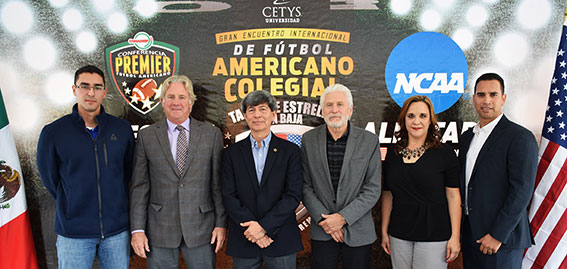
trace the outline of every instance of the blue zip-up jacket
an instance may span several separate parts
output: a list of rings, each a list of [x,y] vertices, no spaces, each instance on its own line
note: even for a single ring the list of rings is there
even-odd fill
[[[72,113],[64,116],[43,128],[39,139],[37,151],[37,161],[39,173],[45,186],[49,192],[56,200],[55,232],[62,236],[74,238],[103,238],[118,234],[129,229],[128,200],[128,187],[131,175],[134,144],[134,138],[130,123],[125,120],[106,114],[103,107],[97,117],[98,133],[94,139],[88,131],[75,103]]]

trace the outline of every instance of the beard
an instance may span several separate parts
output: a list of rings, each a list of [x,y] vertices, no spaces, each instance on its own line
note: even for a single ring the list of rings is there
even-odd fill
[[[340,128],[344,126],[345,126],[350,118],[350,116],[345,116],[339,113],[335,113],[335,114],[332,113],[327,115],[324,118],[325,122],[329,127],[334,128]],[[338,116],[340,117],[340,121],[330,121],[331,117],[335,117]]]

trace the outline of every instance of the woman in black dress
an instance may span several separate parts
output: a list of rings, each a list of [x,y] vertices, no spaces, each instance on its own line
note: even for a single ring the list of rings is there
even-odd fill
[[[431,101],[427,96],[412,96],[405,101],[398,119],[400,130],[395,133],[397,143],[389,149],[383,165],[384,185],[382,196],[382,248],[391,256],[393,268],[446,268],[448,263],[456,259],[460,250],[461,197],[459,191],[459,182],[460,170],[458,160],[452,147],[441,142],[441,136]]]

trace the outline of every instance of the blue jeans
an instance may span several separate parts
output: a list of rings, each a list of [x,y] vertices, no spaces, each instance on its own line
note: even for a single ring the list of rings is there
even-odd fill
[[[122,268],[126,269],[129,267],[130,245],[130,235],[128,231],[123,232],[103,239],[97,238],[69,238],[58,235],[56,244],[57,248],[58,263],[59,269],[91,269],[96,254],[101,268],[105,268],[118,269]]]

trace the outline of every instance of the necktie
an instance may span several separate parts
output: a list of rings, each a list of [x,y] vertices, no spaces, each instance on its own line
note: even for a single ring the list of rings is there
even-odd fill
[[[185,129],[180,125],[179,124],[176,128],[179,132],[177,140],[176,157],[176,163],[178,171],[180,174],[183,172],[187,158],[188,152],[188,146],[187,135]]]

